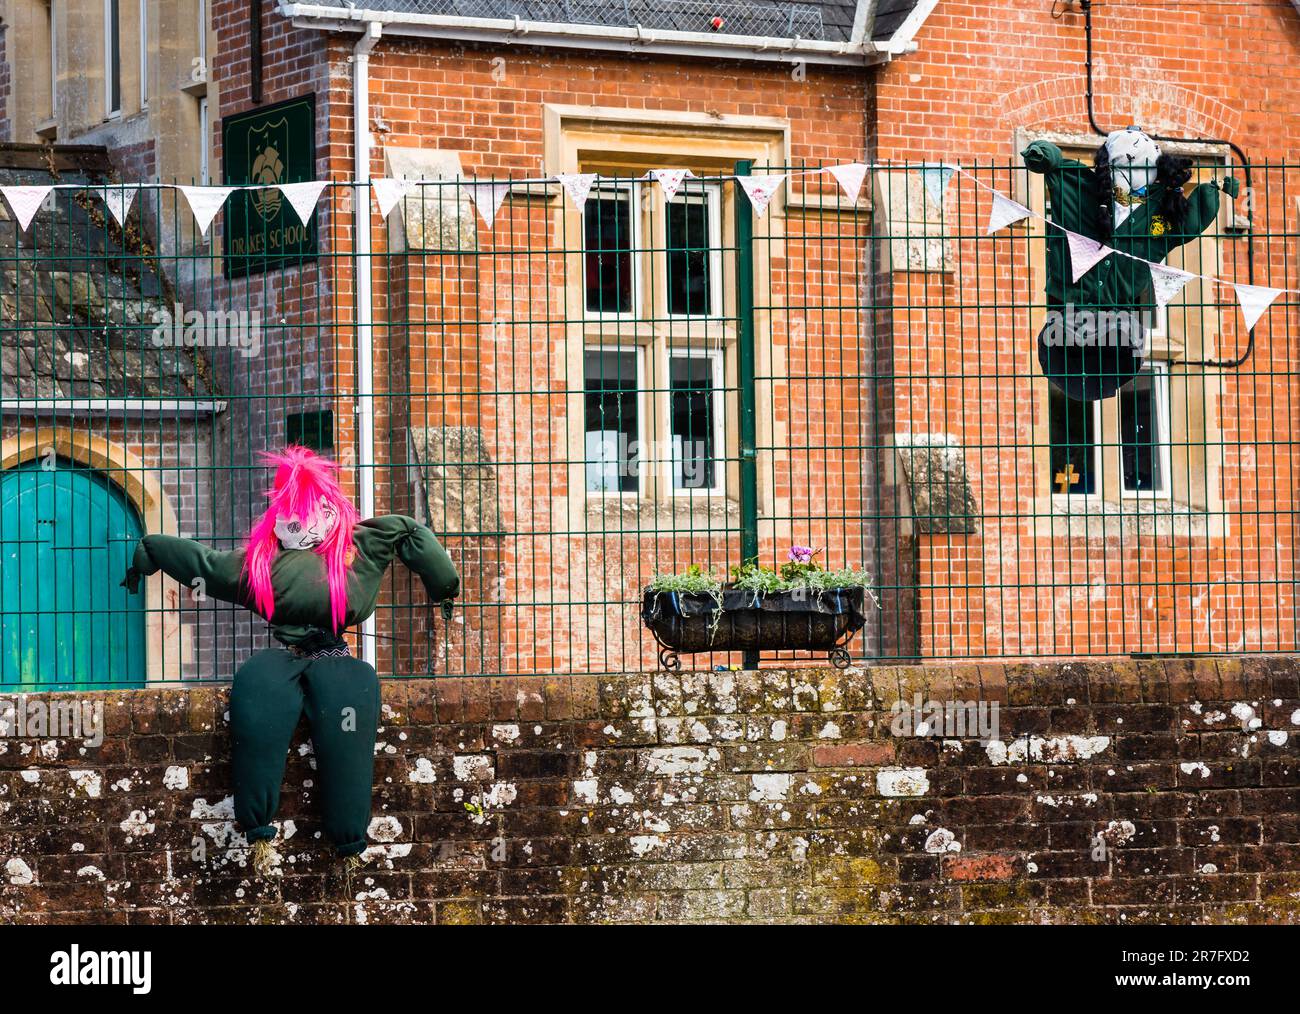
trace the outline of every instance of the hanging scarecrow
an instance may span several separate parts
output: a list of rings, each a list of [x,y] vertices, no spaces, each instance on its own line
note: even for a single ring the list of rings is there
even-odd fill
[[[230,701],[235,816],[253,848],[253,867],[263,875],[270,870],[273,827],[290,739],[305,707],[317,764],[324,831],[350,871],[359,865],[370,820],[374,748],[380,704],[378,678],[370,664],[352,657],[341,632],[373,615],[383,574],[395,557],[419,575],[432,602],[448,601],[459,593],[459,578],[453,564],[431,531],[408,517],[393,515],[358,521],[356,510],[336,482],[337,465],[303,447],[289,447],[280,453],[263,455],[276,469],[269,507],[251,530],[244,550],[223,553],[186,539],[151,534],[140,540],[123,585],[135,594],[141,578],[161,570],[186,586],[201,588],[207,596],[244,606],[270,622],[272,636],[282,645],[257,652],[235,673]]]
[[[1092,401],[1111,397],[1141,369],[1146,353],[1146,321],[1156,305],[1150,268],[1143,261],[1161,263],[1170,252],[1198,237],[1218,216],[1221,190],[1236,198],[1238,182],[1231,177],[1184,191],[1192,176],[1192,160],[1161,152],[1156,142],[1135,127],[1110,133],[1096,154],[1094,167],[1066,158],[1054,143],[1036,140],[1021,153],[1029,170],[1044,175],[1054,224],[1131,257],[1109,255],[1073,282],[1069,238],[1059,228],[1047,231],[1047,304],[1050,318],[1038,336],[1038,357],[1048,381],[1074,400]]]

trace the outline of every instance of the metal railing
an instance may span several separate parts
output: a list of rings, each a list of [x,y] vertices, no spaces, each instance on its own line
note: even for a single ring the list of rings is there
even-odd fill
[[[778,564],[792,544],[816,547],[825,566],[870,569],[879,604],[851,648],[857,661],[1295,650],[1296,458],[1295,295],[1285,293],[1255,328],[1250,354],[1235,370],[1185,364],[1237,357],[1250,342],[1230,289],[1195,280],[1147,324],[1148,365],[1112,399],[1086,404],[1055,395],[1038,365],[1034,342],[1047,314],[1045,225],[1035,218],[987,236],[993,189],[1050,216],[1038,181],[1018,165],[969,165],[936,194],[913,165],[874,170],[855,205],[828,174],[790,175],[766,215],[757,217],[730,172],[690,178],[673,200],[639,175],[599,180],[581,216],[556,183],[517,183],[489,229],[461,181],[422,182],[385,221],[373,217],[373,392],[359,399],[351,201],[372,194],[342,180],[328,187],[305,234],[282,201],[236,193],[204,239],[177,190],[145,186],[122,230],[90,191],[59,190],[27,234],[0,220],[0,544],[0,688],[130,684],[167,679],[223,679],[268,638],[264,621],[157,577],[135,598],[116,586],[141,532],[182,533],[226,552],[240,548],[270,480],[256,452],[302,441],[338,458],[350,492],[371,481],[378,513],[408,513],[435,529],[462,573],[463,593],[451,623],[444,623],[400,563],[386,576],[370,648],[382,675],[614,672],[654,668],[656,648],[637,611],[651,576],[697,564],[720,575],[748,558]],[[1169,260],[1203,275],[1278,287],[1295,286],[1295,165],[1253,165],[1253,187]],[[357,468],[358,413],[374,414],[374,466]],[[695,656],[699,667],[739,664],[739,655]]]

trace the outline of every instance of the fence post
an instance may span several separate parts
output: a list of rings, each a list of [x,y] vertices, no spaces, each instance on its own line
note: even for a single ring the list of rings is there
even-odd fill
[[[737,342],[737,378],[739,415],[740,537],[741,563],[757,558],[759,552],[758,535],[755,380],[753,257],[753,217],[751,204],[742,186],[734,183],[735,217]],[[760,654],[756,651],[745,651],[742,665],[749,670],[758,668]],[[734,168],[737,176],[751,175],[752,160],[739,160]]]

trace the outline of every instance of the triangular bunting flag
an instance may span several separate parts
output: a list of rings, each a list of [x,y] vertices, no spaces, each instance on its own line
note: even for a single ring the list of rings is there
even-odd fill
[[[110,186],[95,188],[101,200],[106,206],[119,227],[123,227],[127,216],[132,206],[139,188],[133,186]]]
[[[749,199],[757,216],[762,217],[775,194],[776,190],[787,179],[784,174],[737,176],[736,180],[741,185]]]
[[[489,229],[493,227],[496,216],[511,188],[510,183],[470,183],[465,185],[470,198]]]
[[[1093,267],[1111,253],[1112,249],[1085,236],[1067,231],[1067,237],[1071,258],[1072,280],[1075,284]]]
[[[184,195],[200,231],[201,235],[206,236],[209,228],[218,211],[222,208],[226,199],[236,188],[230,187],[179,186],[178,188]]]
[[[660,185],[664,194],[665,201],[672,201],[686,177],[695,175],[688,169],[657,169],[651,170],[650,174]]]
[[[0,190],[18,222],[21,230],[26,232],[35,214],[52,190],[53,186],[3,186]]]
[[[1156,263],[1149,263],[1153,289],[1157,305],[1162,309],[1169,304],[1196,275],[1179,269]]]
[[[1284,290],[1275,288],[1238,283],[1233,285],[1248,329],[1253,329],[1261,317]]]
[[[944,203],[944,193],[948,183],[955,171],[955,167],[946,164],[922,167],[919,171],[927,194],[932,204],[942,210]]]
[[[380,177],[371,179],[371,185],[381,217],[386,219],[398,203],[409,194],[413,185],[407,180]]]
[[[836,179],[843,191],[848,202],[853,205],[857,203],[868,167],[860,163],[849,163],[827,167],[827,171]]]
[[[993,202],[990,214],[986,235],[991,235],[1008,226],[1031,216],[1032,212],[1026,207],[995,192],[993,196]]]
[[[313,215],[320,197],[329,181],[307,181],[289,184],[279,184],[278,189],[293,208],[300,222],[304,225],[308,224]]]
[[[583,212],[587,198],[597,178],[597,174],[588,173],[586,174],[557,174],[556,178],[561,184],[565,192],[573,202],[579,213]]]

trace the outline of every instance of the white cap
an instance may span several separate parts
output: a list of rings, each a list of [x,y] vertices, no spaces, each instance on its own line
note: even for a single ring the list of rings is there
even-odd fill
[[[1115,184],[1125,192],[1140,193],[1155,179],[1157,161],[1161,152],[1156,142],[1136,127],[1131,127],[1108,134],[1104,145],[1107,150],[1110,167]]]

